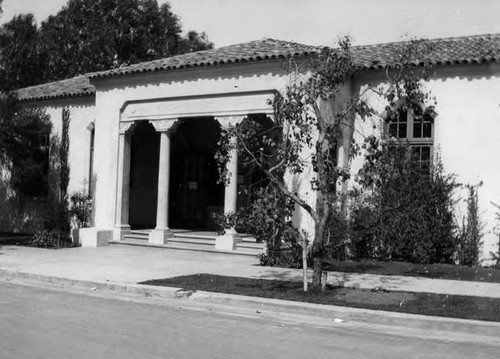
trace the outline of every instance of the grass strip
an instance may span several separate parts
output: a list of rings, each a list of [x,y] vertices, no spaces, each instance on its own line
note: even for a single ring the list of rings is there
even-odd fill
[[[359,289],[328,286],[325,293],[302,292],[302,283],[297,282],[225,276],[206,274],[191,275],[162,279],[151,280],[139,283],[148,285],[180,287],[186,290],[197,290],[221,293],[251,296],[321,304],[417,314],[489,321],[500,321],[500,299],[478,297],[392,291]]]

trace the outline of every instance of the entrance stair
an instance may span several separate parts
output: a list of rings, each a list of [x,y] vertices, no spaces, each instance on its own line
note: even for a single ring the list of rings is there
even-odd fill
[[[153,230],[147,229],[142,230],[133,230],[128,234],[125,235],[123,241],[111,241],[110,244],[115,245],[145,246],[150,247],[170,249],[198,251],[237,255],[256,256],[264,251],[264,244],[256,242],[255,238],[249,235],[242,234],[242,242],[236,244],[236,249],[233,251],[223,251],[215,249],[215,240],[218,233],[207,231],[173,230],[174,236],[168,239],[168,242],[164,245],[153,245],[148,242],[149,233]]]

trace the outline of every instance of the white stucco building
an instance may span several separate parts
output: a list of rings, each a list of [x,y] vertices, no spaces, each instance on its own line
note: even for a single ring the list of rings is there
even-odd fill
[[[305,57],[320,50],[315,47],[268,39],[195,53],[191,53],[91,74],[63,81],[19,90],[19,98],[28,106],[42,106],[51,115],[56,133],[60,130],[63,107],[71,111],[69,160],[71,166],[69,192],[94,188],[94,227],[86,231],[82,237],[85,245],[99,245],[122,240],[134,229],[149,229],[149,243],[162,244],[171,238],[174,230],[210,230],[210,213],[235,210],[238,199],[238,187],[245,184],[245,175],[237,172],[237,157],[229,164],[232,177],[228,187],[216,184],[216,171],[213,156],[221,127],[237,123],[252,115],[273,115],[272,107],[266,102],[278,91],[283,91],[290,81],[282,62],[291,56]],[[407,124],[407,138],[425,154],[439,148],[446,173],[455,173],[459,182],[474,184],[483,181],[479,195],[482,220],[485,224],[484,250],[487,254],[497,244],[495,209],[491,202],[500,203],[500,162],[495,159],[500,153],[500,34],[432,40],[436,45],[432,55],[436,71],[426,86],[438,98],[437,117],[429,129],[417,135],[411,123]],[[352,47],[353,58],[361,70],[353,89],[378,80],[397,43]],[[229,231],[228,235],[217,238],[216,247],[222,250],[234,250],[238,235]],[[368,134],[374,127],[361,124],[355,132]],[[357,171],[362,161],[359,157],[352,162],[352,172]],[[371,98],[372,103],[377,107],[376,98]]]

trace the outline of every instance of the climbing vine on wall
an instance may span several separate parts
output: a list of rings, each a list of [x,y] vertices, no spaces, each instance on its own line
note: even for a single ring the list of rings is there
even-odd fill
[[[60,187],[61,199],[65,199],[67,195],[69,180],[70,171],[68,158],[69,154],[69,134],[70,116],[70,112],[68,108],[64,108],[62,111],[62,123],[61,144],[59,149],[60,167]]]

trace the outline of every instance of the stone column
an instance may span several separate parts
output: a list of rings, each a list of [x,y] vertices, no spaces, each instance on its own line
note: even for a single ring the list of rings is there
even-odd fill
[[[130,175],[130,138],[134,122],[121,122],[119,126],[119,142],[118,163],[117,186],[115,214],[115,227],[113,235],[113,240],[123,240],[125,234],[130,233],[129,218],[129,197]]]
[[[235,213],[237,208],[237,189],[238,167],[238,160],[236,144],[236,137],[230,138],[230,143],[232,148],[228,154],[229,155],[229,159],[226,165],[229,178],[225,188],[224,207],[224,213],[226,214]],[[220,250],[231,251],[236,249],[236,243],[241,242],[241,236],[236,232],[235,228],[227,229],[225,234],[216,238],[216,249]],[[222,128],[225,128],[239,124],[246,116],[224,116],[215,118],[220,124]]]
[[[162,245],[167,243],[169,237],[173,237],[173,233],[170,229],[168,224],[169,210],[169,191],[170,169],[170,154],[171,148],[170,137],[177,120],[159,120],[157,121],[151,121],[157,132],[160,132],[160,152],[159,161],[158,184],[157,216],[156,221],[156,227],[149,235],[149,243]]]

